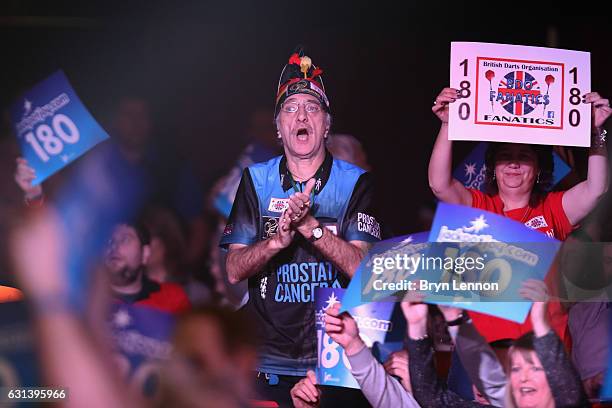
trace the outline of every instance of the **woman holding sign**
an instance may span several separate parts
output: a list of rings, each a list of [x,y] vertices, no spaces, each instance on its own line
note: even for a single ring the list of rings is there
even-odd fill
[[[459,99],[459,90],[445,87],[435,99],[432,110],[441,121],[441,127],[431,155],[428,172],[429,184],[436,197],[443,202],[468,206],[485,210],[508,217],[559,240],[565,240],[574,227],[593,209],[608,187],[608,161],[604,125],[612,113],[608,100],[593,92],[584,95],[583,103],[591,104],[592,116],[592,141],[589,153],[587,178],[567,191],[555,192],[545,192],[552,173],[552,148],[543,146],[508,143],[491,143],[486,154],[487,173],[485,183],[488,189],[486,193],[464,187],[462,183],[452,177],[452,143],[448,138],[449,104]],[[529,323],[522,325],[483,315],[473,313],[474,322],[489,342],[506,337],[516,338],[530,329]],[[555,325],[558,332],[565,329],[564,320],[561,325]],[[557,319],[552,318],[554,324]]]

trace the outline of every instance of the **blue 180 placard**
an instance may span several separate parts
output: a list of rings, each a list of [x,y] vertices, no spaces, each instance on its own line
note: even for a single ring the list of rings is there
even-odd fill
[[[528,315],[531,304],[520,296],[519,290],[523,282],[529,279],[544,280],[560,246],[560,242],[509,218],[475,208],[439,203],[430,233],[429,241],[438,243],[430,245],[426,259],[451,259],[454,267],[434,266],[430,269],[421,264],[414,278],[424,279],[437,285],[430,285],[424,292],[428,294],[426,301],[432,303],[443,303],[452,302],[459,307],[522,323]],[[469,258],[476,261],[473,268],[464,267],[459,271],[458,259],[464,261]],[[484,286],[485,289],[470,290],[468,283],[477,286]],[[437,290],[442,283],[450,288],[441,292]],[[517,302],[509,305],[507,301]]]
[[[22,95],[11,107],[10,114],[13,130],[19,142],[23,156],[36,173],[36,177],[32,184],[37,185],[82,155],[100,142],[106,140],[109,136],[88,111],[77,95],[62,71],[58,71]]]
[[[373,273],[373,263],[376,258],[392,258],[397,255],[419,256],[421,252],[428,250],[428,245],[429,230],[393,238],[375,243],[361,262],[350,282],[342,299],[341,311],[346,311],[365,303],[376,301],[394,301],[398,291],[392,290],[377,290],[377,285],[383,282],[399,282],[411,276],[410,271],[394,269],[388,269],[380,275]]]
[[[325,333],[324,324],[325,309],[339,302],[344,295],[345,290],[338,288],[315,288],[315,295],[317,348],[318,352],[318,360],[316,372],[318,384],[325,385],[339,386],[351,388],[360,388],[350,371],[350,365],[347,357],[342,347],[335,342]],[[395,332],[395,329],[400,329],[399,324],[393,323],[392,318],[395,304],[391,302],[374,302],[348,310],[359,326],[359,334],[367,347],[372,347],[375,342],[383,343],[388,333]]]

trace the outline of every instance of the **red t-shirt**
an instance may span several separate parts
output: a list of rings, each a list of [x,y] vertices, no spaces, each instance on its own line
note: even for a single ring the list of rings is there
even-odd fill
[[[173,283],[160,283],[150,280],[146,275],[142,277],[142,287],[139,293],[132,295],[116,295],[116,299],[121,302],[145,306],[154,308],[158,310],[174,314],[186,311],[191,308],[191,304],[185,291],[180,285]]]
[[[573,229],[562,207],[562,199],[564,192],[551,192],[546,195],[539,201],[535,207],[529,206],[508,211],[503,210],[504,205],[499,195],[490,196],[477,190],[469,189],[472,195],[472,207],[481,209],[501,215],[505,216],[516,221],[524,223],[529,228],[535,229],[561,241],[564,241]]]
[[[568,219],[562,206],[562,199],[564,192],[550,192],[533,207],[529,206],[508,211],[503,210],[504,205],[499,195],[491,196],[474,189],[469,189],[472,195],[472,207],[481,209],[501,215],[523,223],[528,227],[539,231],[559,240],[565,240],[572,230],[572,226]],[[532,330],[531,322],[529,317],[521,324],[487,315],[475,312],[469,312],[475,326],[483,336],[489,342],[505,338],[515,339]],[[552,327],[562,340],[568,345],[567,320],[568,316],[559,302],[550,302],[548,306],[549,319]],[[553,267],[546,277],[545,281],[554,293],[557,271],[557,267]],[[508,307],[512,307],[512,303],[508,301]]]
[[[171,313],[179,313],[187,311],[191,308],[191,304],[184,289],[180,285],[173,283],[159,283],[160,289],[154,292],[151,292],[147,298],[135,302],[135,304],[147,306],[155,308],[159,310]]]

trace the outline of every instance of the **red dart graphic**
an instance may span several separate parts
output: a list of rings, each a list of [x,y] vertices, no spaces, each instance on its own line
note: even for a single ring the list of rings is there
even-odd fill
[[[546,95],[548,95],[549,91],[550,84],[553,83],[554,83],[555,79],[554,76],[550,75],[546,75],[545,80],[545,81],[547,85],[547,90]],[[543,112],[545,113],[546,109],[546,104],[544,104],[544,108]]]
[[[490,89],[492,92],[492,82],[491,82],[495,75],[494,71],[490,70],[487,70],[485,73],[485,77],[489,80],[490,85]],[[492,111],[493,113],[493,100],[491,100],[491,105]]]

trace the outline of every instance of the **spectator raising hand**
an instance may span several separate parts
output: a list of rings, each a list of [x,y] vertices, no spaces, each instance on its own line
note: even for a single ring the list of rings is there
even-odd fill
[[[326,310],[325,321],[325,331],[334,341],[344,348],[347,356],[352,356],[362,350],[365,345],[359,336],[359,330],[355,321],[348,313],[339,314],[340,304],[337,303]]]
[[[68,310],[67,298],[68,292],[68,279],[66,269],[66,258],[67,254],[66,241],[58,214],[50,208],[34,214],[24,222],[15,230],[11,240],[11,250],[16,270],[17,281],[30,301],[31,300],[37,311],[40,306],[42,312],[49,312],[59,308]],[[32,251],[37,251],[37,256],[32,256]]]
[[[17,279],[24,291],[26,298],[32,305],[33,321],[37,332],[36,343],[40,356],[41,365],[47,384],[57,384],[69,390],[69,398],[62,406],[75,407],[143,406],[141,400],[124,386],[111,363],[110,352],[94,339],[75,310],[68,302],[68,275],[66,242],[60,219],[52,207],[47,207],[43,211],[35,213],[32,218],[26,220],[14,233],[11,240],[11,247]],[[32,250],[38,250],[37,256],[32,256]]]
[[[336,304],[326,310],[325,321],[325,332],[337,343],[343,347],[351,367],[351,373],[359,385],[362,393],[373,408],[383,408],[399,406],[410,408],[415,408],[419,406],[410,393],[410,381],[408,373],[408,360],[406,351],[396,352],[388,359],[384,366],[376,360],[359,335],[359,329],[356,322],[350,314],[346,312],[339,314],[340,304]],[[400,377],[400,381],[391,376]]]
[[[26,201],[35,199],[42,196],[42,186],[39,184],[35,186],[32,185],[32,181],[36,178],[35,170],[31,167],[29,165],[26,159],[20,157],[16,159],[16,169],[14,177],[16,183],[24,193],[24,197]]]
[[[412,392],[408,367],[409,362],[409,358],[407,350],[403,349],[403,350],[396,351],[390,354],[388,359],[383,364],[385,370],[389,375],[394,376],[400,379],[401,384],[407,392]]]
[[[547,313],[547,306],[549,299],[547,287],[543,281],[532,279],[530,279],[525,281],[519,290],[519,294],[525,298],[534,301],[530,315],[535,337],[541,337],[547,334],[551,329]]]
[[[421,302],[425,296],[424,294],[410,291],[408,291],[406,298],[401,303],[402,311],[408,324],[408,334],[411,339],[421,339],[427,336],[427,328],[428,308],[427,304]]]

